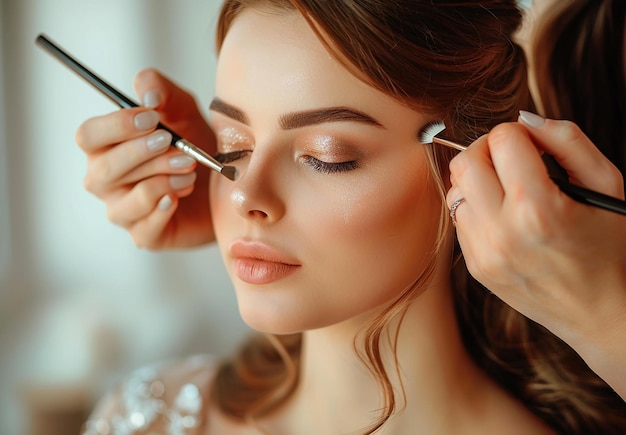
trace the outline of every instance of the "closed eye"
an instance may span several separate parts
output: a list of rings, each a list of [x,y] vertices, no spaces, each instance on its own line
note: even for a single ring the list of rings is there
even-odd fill
[[[347,172],[358,168],[358,163],[356,160],[334,163],[326,162],[310,156],[302,156],[301,159],[307,164],[317,171],[326,174],[331,174]],[[217,153],[214,157],[220,164],[227,164],[240,159],[253,151],[250,150],[240,150],[226,153]]]
[[[240,159],[252,151],[250,150],[239,150],[235,151],[226,153],[217,153],[214,157],[219,163],[223,164],[227,164]]]
[[[329,174],[339,173],[351,171],[358,168],[358,162],[355,160],[342,162],[332,163],[322,161],[311,156],[301,156],[302,160],[307,164],[317,171],[322,173]]]

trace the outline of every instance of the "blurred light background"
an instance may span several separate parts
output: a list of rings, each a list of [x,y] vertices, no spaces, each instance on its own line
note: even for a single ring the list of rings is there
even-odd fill
[[[183,252],[154,253],[137,249],[125,231],[107,222],[104,205],[81,187],[86,167],[84,155],[74,143],[75,129],[85,119],[117,109],[114,105],[33,43],[41,31],[126,94],[135,95],[131,82],[136,71],[153,65],[196,94],[201,106],[206,109],[212,96],[215,61],[213,36],[220,0],[186,0],[181,2],[152,0],[0,0],[0,81],[1,85],[0,138],[0,435],[59,433],[59,416],[84,412],[107,387],[141,364],[198,353],[226,354],[247,331],[238,314],[234,296],[216,247]]]

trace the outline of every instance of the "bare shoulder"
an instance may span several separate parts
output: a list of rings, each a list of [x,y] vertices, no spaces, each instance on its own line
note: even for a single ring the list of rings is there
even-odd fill
[[[107,394],[98,404],[83,428],[82,435],[138,435],[156,433],[166,435],[195,435],[201,433],[208,404],[208,395],[211,383],[219,361],[213,356],[196,356],[173,362],[161,363],[143,367],[135,371],[123,382]]]

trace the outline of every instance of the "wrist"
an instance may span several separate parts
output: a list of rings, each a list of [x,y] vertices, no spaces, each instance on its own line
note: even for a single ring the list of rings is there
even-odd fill
[[[626,366],[626,280],[621,280],[612,295],[603,305],[603,309],[590,310],[589,315],[584,317],[577,325],[570,326],[563,334],[556,334],[572,347],[591,369],[618,393],[626,401],[626,378],[624,370]]]

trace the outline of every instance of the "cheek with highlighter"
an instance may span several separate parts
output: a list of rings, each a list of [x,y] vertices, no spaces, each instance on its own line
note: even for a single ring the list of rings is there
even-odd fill
[[[341,264],[345,273],[340,274],[345,281],[346,288],[354,286],[354,277],[362,277],[380,288],[403,288],[415,279],[419,271],[419,265],[424,264],[432,253],[437,231],[438,216],[440,212],[441,200],[429,178],[428,168],[425,159],[406,159],[396,162],[392,174],[385,170],[371,172],[358,183],[350,188],[339,189],[331,202],[330,195],[320,199],[319,203],[327,203],[325,216],[318,214],[323,205],[319,204],[303,214],[317,217],[317,235],[333,248],[326,253],[334,264]]]
[[[403,290],[415,282],[432,256],[437,233],[437,224],[441,201],[430,180],[426,160],[418,156],[414,158],[409,154],[384,160],[393,166],[384,165],[375,168],[363,166],[361,175],[349,182],[338,181],[321,191],[308,190],[302,186],[291,207],[298,214],[290,219],[295,223],[289,236],[297,241],[307,271],[310,275],[301,281],[297,294],[302,299],[302,311],[308,312],[317,326],[339,322],[372,310],[395,299]],[[395,168],[391,174],[387,168]]]
[[[333,324],[361,314],[390,301],[416,280],[432,252],[436,235],[437,215],[441,201],[430,180],[426,153],[413,143],[395,146],[361,147],[351,146],[355,142],[318,134],[310,137],[301,136],[272,159],[270,176],[278,182],[269,184],[280,189],[264,193],[282,202],[287,212],[280,220],[269,225],[257,226],[235,212],[233,196],[238,190],[238,183],[211,176],[211,204],[216,232],[229,272],[233,278],[242,317],[251,327],[277,333],[283,333]],[[281,242],[280,246],[287,246],[302,264],[297,273],[261,289],[239,282],[224,248],[251,228],[255,228],[255,236]],[[229,164],[249,165],[251,160],[261,158],[252,154]],[[255,181],[243,179],[244,184]],[[384,144],[400,142],[389,140]]]

